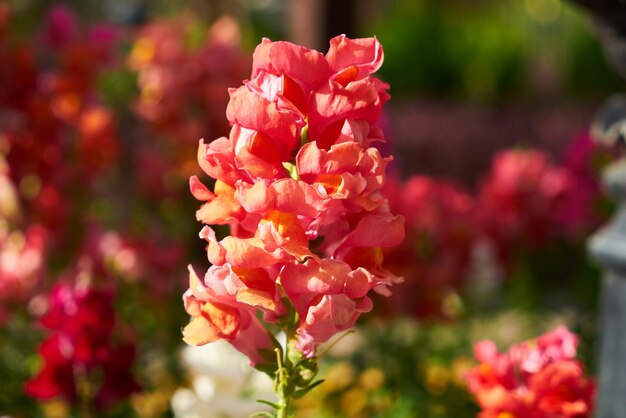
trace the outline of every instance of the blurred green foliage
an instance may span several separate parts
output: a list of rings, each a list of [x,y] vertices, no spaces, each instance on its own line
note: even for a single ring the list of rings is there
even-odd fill
[[[538,0],[475,1],[468,4],[458,1],[418,0],[393,0],[386,3],[386,11],[376,18],[366,31],[377,36],[385,47],[385,64],[381,70],[382,77],[393,82],[392,94],[399,96],[421,95],[428,94],[463,100],[493,101],[551,95],[579,97],[590,95],[598,98],[621,87],[621,82],[606,64],[598,41],[594,37],[592,25],[587,16],[567,3],[559,0],[544,0],[554,4],[555,10],[542,10]]]

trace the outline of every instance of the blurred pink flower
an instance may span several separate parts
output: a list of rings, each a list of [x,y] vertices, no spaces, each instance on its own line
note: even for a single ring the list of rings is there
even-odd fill
[[[571,194],[576,188],[575,178],[566,168],[552,163],[548,155],[538,150],[509,150],[500,152],[494,157],[491,170],[481,182],[477,205],[478,224],[484,234],[494,241],[502,261],[506,265],[510,262],[510,258],[515,250],[521,248],[535,248],[565,236],[561,219],[569,204]]]
[[[482,410],[478,417],[485,418],[497,418],[508,414],[517,417],[542,418],[583,418],[592,416],[595,402],[595,381],[584,376],[584,366],[575,359],[578,342],[578,337],[562,326],[535,339],[512,346],[507,353],[499,353],[492,341],[479,342],[475,346],[475,357],[481,363],[466,374],[469,391],[474,394]]]
[[[24,232],[17,230],[4,230],[5,226],[0,224],[0,326],[8,317],[8,313],[5,309],[10,310],[10,306],[26,301],[32,294],[44,273],[44,265],[45,247],[47,239],[47,233],[45,229],[36,225],[31,226]]]
[[[613,159],[611,153],[596,143],[586,133],[576,137],[565,151],[563,158],[563,165],[573,176],[575,185],[569,194],[569,202],[561,212],[559,221],[564,227],[570,239],[584,239],[603,222],[607,219],[608,214],[602,212],[602,206],[607,204],[603,202],[604,196],[601,190],[600,173],[604,165]]]
[[[52,7],[48,13],[46,25],[44,26],[43,40],[46,46],[56,49],[64,47],[69,43],[75,40],[78,35],[77,18],[73,10],[69,7],[63,4],[57,4]]]
[[[52,332],[41,345],[39,352],[43,360],[43,366],[37,375],[26,383],[25,388],[27,394],[35,398],[45,400],[61,396],[70,402],[77,402],[80,398],[89,397],[81,400],[91,403],[93,408],[106,409],[118,400],[129,396],[140,389],[132,373],[131,367],[135,356],[134,342],[112,343],[112,334],[116,324],[115,314],[113,308],[113,292],[105,289],[97,289],[85,283],[70,285],[60,282],[52,290],[49,296],[49,307],[40,320],[42,326]],[[89,393],[83,393],[80,388],[87,383],[95,390]]]
[[[228,128],[222,116],[228,101],[227,87],[240,83],[250,59],[243,53],[240,44],[240,31],[237,22],[228,16],[217,20],[207,32],[200,45],[195,48],[190,47],[187,37],[190,31],[198,29],[199,23],[188,17],[176,19],[159,20],[143,26],[136,36],[128,61],[129,67],[137,72],[140,92],[135,108],[138,115],[147,122],[157,134],[161,134],[176,148],[178,153],[183,152],[181,145],[196,142],[199,137],[222,135]],[[186,153],[186,159],[193,158],[193,154]]]
[[[471,247],[477,233],[475,222],[475,201],[468,193],[452,182],[421,176],[413,176],[405,182],[396,179],[387,183],[385,190],[392,211],[404,216],[406,220],[406,237],[400,246],[384,250],[388,269],[406,279],[388,301],[381,300],[384,309],[396,313],[406,311],[418,316],[450,317],[451,313],[445,311],[444,300],[462,285],[469,272]]]

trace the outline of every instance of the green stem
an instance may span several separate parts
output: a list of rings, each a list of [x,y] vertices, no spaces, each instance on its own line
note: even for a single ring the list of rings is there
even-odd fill
[[[281,399],[279,399],[278,405],[279,407],[277,411],[277,418],[288,418],[291,399],[289,396],[286,396]]]
[[[293,365],[289,357],[289,350],[290,340],[293,336],[290,323],[285,331],[287,336],[286,342],[284,350],[276,349],[278,368],[278,381],[276,385],[276,394],[278,398],[278,408],[276,414],[276,418],[288,418],[293,392],[293,383],[292,381]]]

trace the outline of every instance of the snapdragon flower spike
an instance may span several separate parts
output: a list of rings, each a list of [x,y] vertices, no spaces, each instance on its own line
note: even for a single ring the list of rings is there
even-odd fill
[[[253,365],[266,361],[263,350],[272,349],[275,340],[265,329],[267,323],[292,326],[287,332],[296,348],[306,357],[314,357],[318,345],[337,333],[352,327],[361,313],[371,310],[373,304],[367,295],[372,290],[388,294],[387,287],[400,280],[382,267],[382,248],[398,245],[404,237],[404,218],[393,215],[380,191],[385,179],[385,168],[392,158],[384,158],[372,143],[385,140],[382,131],[373,125],[380,116],[383,104],[389,99],[388,85],[371,75],[382,66],[383,50],[376,38],[350,39],[343,35],[331,39],[327,55],[287,42],[273,42],[265,38],[254,52],[251,78],[237,88],[231,89],[226,115],[231,125],[230,135],[208,143],[200,142],[197,161],[205,173],[217,181],[212,191],[195,176],[190,179],[191,192],[203,204],[195,216],[206,225],[230,225],[231,235],[219,240],[209,226],[203,228],[199,236],[207,241],[207,257],[213,265],[202,279],[190,268],[190,289],[184,294],[185,306],[192,319],[183,332],[185,341],[199,345],[223,338],[248,356]]]

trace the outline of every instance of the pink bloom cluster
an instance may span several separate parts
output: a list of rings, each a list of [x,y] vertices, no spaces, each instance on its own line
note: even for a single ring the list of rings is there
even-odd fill
[[[112,167],[117,160],[119,144],[115,117],[110,110],[99,103],[95,88],[98,77],[110,58],[115,31],[107,26],[79,27],[73,12],[60,4],[51,10],[41,35],[40,41],[32,44],[19,42],[8,37],[0,39],[0,70],[3,75],[0,79],[0,153],[6,154],[14,183],[20,186],[24,214],[28,214],[27,223],[40,223],[57,236],[53,243],[62,244],[61,236],[68,233],[65,229],[72,208],[62,196],[75,196],[78,189],[88,189],[95,176]],[[45,60],[39,58],[39,51],[46,51]]]
[[[422,176],[413,176],[405,182],[394,181],[387,183],[385,190],[392,211],[404,216],[406,220],[406,238],[400,246],[385,250],[386,265],[391,271],[405,278],[405,282],[400,285],[402,292],[394,292],[385,305],[392,312],[409,312],[420,317],[429,316],[445,317],[443,301],[462,284],[469,268],[471,248],[477,232],[474,221],[476,210],[474,200],[470,194],[451,182]],[[411,299],[406,298],[407,293],[411,295]]]
[[[566,237],[566,225],[575,226],[575,219],[565,224],[565,215],[574,201],[577,188],[575,178],[567,168],[554,164],[546,153],[536,150],[509,150],[498,153],[494,158],[491,171],[481,184],[478,199],[478,222],[483,233],[495,243],[501,258],[506,266],[515,251],[524,248],[535,248],[557,239]]]
[[[601,210],[601,198],[597,170],[608,156],[597,148],[587,136],[581,136],[573,142],[561,164],[554,163],[547,153],[537,150],[504,150],[494,156],[491,169],[483,178],[477,194],[473,195],[448,181],[422,176],[414,176],[404,181],[397,180],[388,183],[384,190],[392,211],[405,216],[407,233],[404,242],[399,246],[385,251],[386,266],[394,273],[404,277],[405,281],[389,300],[381,303],[385,310],[393,312],[409,312],[420,317],[448,317],[446,298],[462,288],[465,279],[476,273],[480,274],[491,268],[495,275],[502,271],[509,273],[518,257],[532,251],[562,242],[577,245],[606,218]]]
[[[480,418],[514,417],[533,418],[584,418],[592,416],[595,396],[595,381],[585,377],[583,364],[575,359],[579,337],[569,332],[565,327],[561,326],[555,330],[532,340],[512,346],[507,353],[499,353],[494,343],[490,341],[483,341],[475,344],[475,356],[481,363],[466,375],[469,389],[476,397],[481,409]]]
[[[135,357],[135,347],[133,343],[123,341],[112,344],[112,335],[115,325],[115,316],[113,308],[113,292],[82,284],[72,286],[65,284],[57,284],[50,293],[48,310],[40,321],[41,325],[53,333],[41,345],[39,351],[43,359],[43,366],[37,375],[26,383],[26,393],[30,396],[45,400],[61,396],[70,402],[76,402],[80,399],[90,401],[97,409],[107,408],[115,402],[139,390],[139,386],[133,376],[131,368]],[[87,383],[93,389],[88,393],[80,393]]]
[[[373,308],[368,293],[372,289],[385,294],[397,278],[382,267],[383,255],[382,248],[397,245],[404,237],[403,217],[392,215],[381,192],[388,160],[371,143],[384,140],[382,132],[374,126],[388,97],[388,85],[371,76],[383,63],[383,49],[375,38],[355,39],[339,36],[332,39],[327,55],[286,42],[273,42],[265,38],[254,52],[251,78],[238,88],[230,90],[227,118],[232,126],[229,138],[223,137],[208,144],[200,143],[198,159],[203,171],[217,181],[212,192],[195,177],[189,179],[193,195],[204,203],[197,213],[197,219],[205,224],[230,225],[231,235],[219,241],[213,229],[206,225],[199,235],[207,241],[208,260],[213,264],[201,279],[191,270],[190,289],[184,294],[185,308],[193,318],[184,331],[185,342],[198,345],[225,338],[254,363],[262,361],[259,349],[271,348],[271,341],[262,321],[274,323],[285,319],[292,309],[297,315],[297,348],[309,357],[313,356],[318,344],[327,340],[334,334],[352,327],[360,314]],[[256,314],[263,312],[263,321]]]
[[[241,34],[237,22],[229,17],[221,17],[207,30],[201,27],[200,23],[188,16],[171,19],[161,19],[143,26],[136,35],[127,64],[137,75],[139,95],[134,102],[133,109],[150,132],[149,146],[138,148],[135,158],[137,165],[146,168],[138,172],[139,185],[144,193],[159,198],[183,190],[188,176],[199,173],[194,150],[189,144],[195,144],[202,135],[217,137],[228,133],[229,127],[223,116],[229,99],[227,88],[237,84],[246,76],[250,63],[249,55],[244,53],[240,45]],[[205,36],[197,41],[198,45],[191,45],[189,40],[201,33]],[[155,142],[155,137],[163,140]]]
[[[202,133],[210,132],[217,135],[229,130],[222,117],[228,101],[227,87],[240,82],[249,67],[249,58],[240,48],[240,32],[236,20],[225,16],[215,22],[198,45],[194,47],[189,45],[190,32],[198,30],[199,23],[184,17],[179,19],[159,20],[143,26],[137,35],[128,59],[128,65],[138,73],[139,96],[134,108],[139,116],[150,123],[152,128],[170,138],[172,142],[195,143]]]

